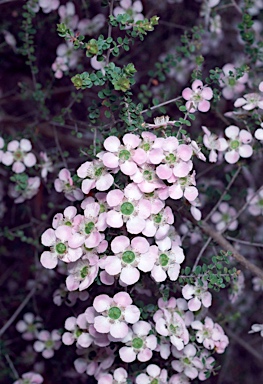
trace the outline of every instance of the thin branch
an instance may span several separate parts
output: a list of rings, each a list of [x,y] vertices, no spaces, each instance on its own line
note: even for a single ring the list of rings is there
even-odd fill
[[[233,5],[242,16],[243,14],[242,9],[241,9],[235,0],[232,0],[232,3]]]
[[[230,251],[235,259],[246,268],[251,271],[254,275],[258,276],[259,278],[263,280],[263,270],[258,267],[249,261],[242,255],[232,246],[230,242],[225,239],[222,234],[214,230],[213,228],[203,221],[199,223],[197,223],[203,232],[207,234],[208,236],[212,237],[214,241],[220,245],[225,251]]]
[[[28,294],[20,305],[17,309],[5,324],[0,330],[0,337],[2,336],[9,327],[15,320],[20,313],[24,308],[30,300],[31,298],[35,293],[36,289],[36,285],[35,285]]]
[[[226,226],[220,233],[223,233],[228,229],[232,222],[233,222],[238,219],[241,214],[245,211],[249,204],[258,194],[263,188],[263,186],[261,186],[246,202],[242,207],[237,213],[234,217],[233,216],[229,222],[228,222]]]
[[[53,126],[54,136],[55,142],[61,157],[63,163],[65,168],[68,168],[67,163],[64,156],[63,157],[63,152],[59,142],[59,139],[57,133],[57,129],[54,127]]]
[[[12,372],[15,379],[19,379],[19,376],[17,370],[16,370],[14,365],[8,354],[7,353],[5,354],[4,355],[7,361]]]
[[[106,55],[106,59],[105,61],[107,66],[109,64],[109,60],[111,51],[111,49],[109,48]],[[114,0],[111,0],[110,4],[109,15],[109,16],[113,15],[113,10]],[[110,38],[112,33],[112,26],[110,21],[109,20],[108,32],[108,36],[106,37]]]
[[[198,255],[193,266],[192,271],[193,271],[198,264],[204,252],[210,243],[212,239],[212,237],[209,237],[206,242],[203,246]]]
[[[235,342],[241,346],[245,349],[252,355],[262,363],[263,361],[262,352],[257,352],[254,347],[250,346],[245,340],[244,342],[244,337],[240,335],[237,335],[234,333],[229,329],[224,326],[224,329],[227,335]]]
[[[230,181],[220,198],[216,204],[206,217],[204,220],[204,222],[206,222],[210,219],[213,214],[217,209],[220,204],[221,203],[228,192],[239,174],[242,168],[243,167],[239,166],[236,172]]]
[[[226,240],[227,239],[231,241],[246,245],[256,247],[263,248],[263,243],[259,243],[247,241],[240,239],[234,238],[230,236],[226,236]]]
[[[142,111],[141,110],[141,114],[143,114],[147,112],[148,111],[156,109],[160,107],[171,103],[179,100],[183,97],[181,96],[174,98],[154,106],[146,109]]]

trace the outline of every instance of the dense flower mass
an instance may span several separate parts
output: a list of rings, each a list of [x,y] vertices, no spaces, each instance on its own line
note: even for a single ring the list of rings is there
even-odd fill
[[[195,0],[188,9],[184,0],[147,1],[133,0],[89,1],[30,0],[12,3],[11,19],[7,18],[2,29],[0,102],[1,108],[0,173],[1,265],[8,268],[0,273],[2,318],[7,322],[0,330],[4,361],[0,377],[15,384],[67,383],[130,384],[187,384],[205,381],[218,373],[217,355],[224,353],[229,344],[228,332],[243,338],[242,332],[253,334],[240,343],[241,349],[248,345],[248,339],[263,335],[263,326],[254,309],[259,308],[263,285],[260,257],[263,228],[263,192],[261,184],[263,128],[262,33],[262,1]],[[231,384],[243,381],[243,353],[236,353],[240,361],[238,367],[223,369],[218,381]],[[148,36],[155,28],[161,19],[157,43]],[[256,342],[245,351],[258,358]],[[0,2],[4,17],[8,16],[8,1]],[[13,67],[13,55],[19,53],[19,65]],[[9,83],[4,75],[10,71],[13,78]],[[235,372],[233,381],[227,376],[231,369]],[[228,290],[221,301],[223,287]],[[28,344],[24,350],[19,341]],[[248,382],[254,382],[250,371]],[[3,240],[12,245],[10,251]],[[57,27],[58,36],[51,35]],[[228,331],[221,328],[227,322]],[[21,67],[22,79],[17,78]]]
[[[40,260],[45,268],[52,269],[64,262],[67,266],[66,288],[71,292],[88,290],[99,278],[104,286],[116,286],[117,281],[124,288],[134,287],[147,276],[155,283],[161,283],[167,280],[174,282],[178,281],[185,256],[179,236],[175,232],[173,226],[175,216],[173,210],[165,204],[167,199],[176,200],[184,198],[191,203],[191,211],[194,216],[199,217],[198,203],[193,158],[195,154],[203,160],[203,156],[197,144],[185,139],[180,140],[173,136],[163,138],[149,132],[142,132],[141,135],[128,133],[121,138],[110,136],[103,142],[105,150],[99,153],[96,160],[84,162],[77,170],[81,183],[82,194],[87,196],[81,203],[81,214],[73,204],[53,217],[52,228],[48,228],[42,235],[42,244],[50,248],[42,253]],[[221,353],[229,342],[219,325],[215,324],[215,329],[208,330],[208,319],[204,325],[193,315],[203,307],[207,308],[211,306],[212,298],[207,281],[194,284],[184,284],[181,295],[185,298],[171,298],[167,301],[160,299],[151,320],[145,320],[144,309],[133,303],[133,296],[127,292],[118,290],[114,295],[109,295],[107,290],[97,294],[92,305],[76,317],[68,317],[65,322],[65,330],[61,341],[66,345],[76,344],[77,349],[88,351],[95,346],[102,348],[116,342],[116,353],[124,363],[151,361],[157,352],[166,360],[171,353],[178,359],[171,363],[175,372],[168,383],[197,378],[203,381],[204,371],[212,369],[209,349]],[[120,368],[110,372],[106,366],[102,369],[103,359],[98,358],[97,372],[93,373],[100,383],[122,382],[126,383],[126,371]],[[143,383],[149,380],[168,380],[167,372],[156,365],[150,364],[144,373],[137,375],[136,382]],[[35,347],[46,356],[52,354],[54,341],[45,333],[40,333]],[[68,169],[62,169],[56,182],[57,190],[64,190],[68,199],[69,188],[74,185]],[[76,370],[92,374],[89,358],[82,357],[76,361]],[[190,344],[191,337],[195,337],[198,343],[204,343],[203,356],[208,356],[202,360],[196,356],[196,348]],[[118,188],[116,180],[126,180],[124,186]],[[45,350],[48,340],[50,344],[49,350]],[[223,210],[225,202],[218,207]],[[215,221],[215,212],[211,219]],[[70,189],[70,196],[74,190]]]

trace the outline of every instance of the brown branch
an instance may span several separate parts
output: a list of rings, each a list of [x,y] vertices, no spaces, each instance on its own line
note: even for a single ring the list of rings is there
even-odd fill
[[[225,251],[231,251],[233,257],[241,264],[255,275],[259,277],[259,278],[263,280],[263,270],[262,270],[258,267],[249,261],[234,248],[229,241],[226,240],[223,236],[223,235],[214,230],[211,226],[204,222],[200,222],[200,224],[198,224],[203,232],[207,234],[208,236],[212,237],[214,241],[220,245]]]

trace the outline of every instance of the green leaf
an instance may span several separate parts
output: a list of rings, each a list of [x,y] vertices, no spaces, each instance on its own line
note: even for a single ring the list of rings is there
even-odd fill
[[[109,110],[105,110],[105,112],[104,113],[106,118],[110,118],[111,116],[111,112]]]

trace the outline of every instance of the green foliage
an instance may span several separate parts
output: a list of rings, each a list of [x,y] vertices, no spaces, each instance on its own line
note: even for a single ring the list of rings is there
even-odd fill
[[[237,277],[238,273],[237,268],[228,268],[229,262],[229,257],[231,256],[231,252],[227,252],[221,251],[219,255],[213,256],[210,264],[205,263],[201,265],[197,265],[192,271],[188,266],[182,269],[179,279],[179,283],[182,285],[187,284],[194,284],[198,281],[199,286],[203,286],[205,280],[208,284],[208,288],[217,291],[226,287],[226,285],[230,283],[232,279]]]

